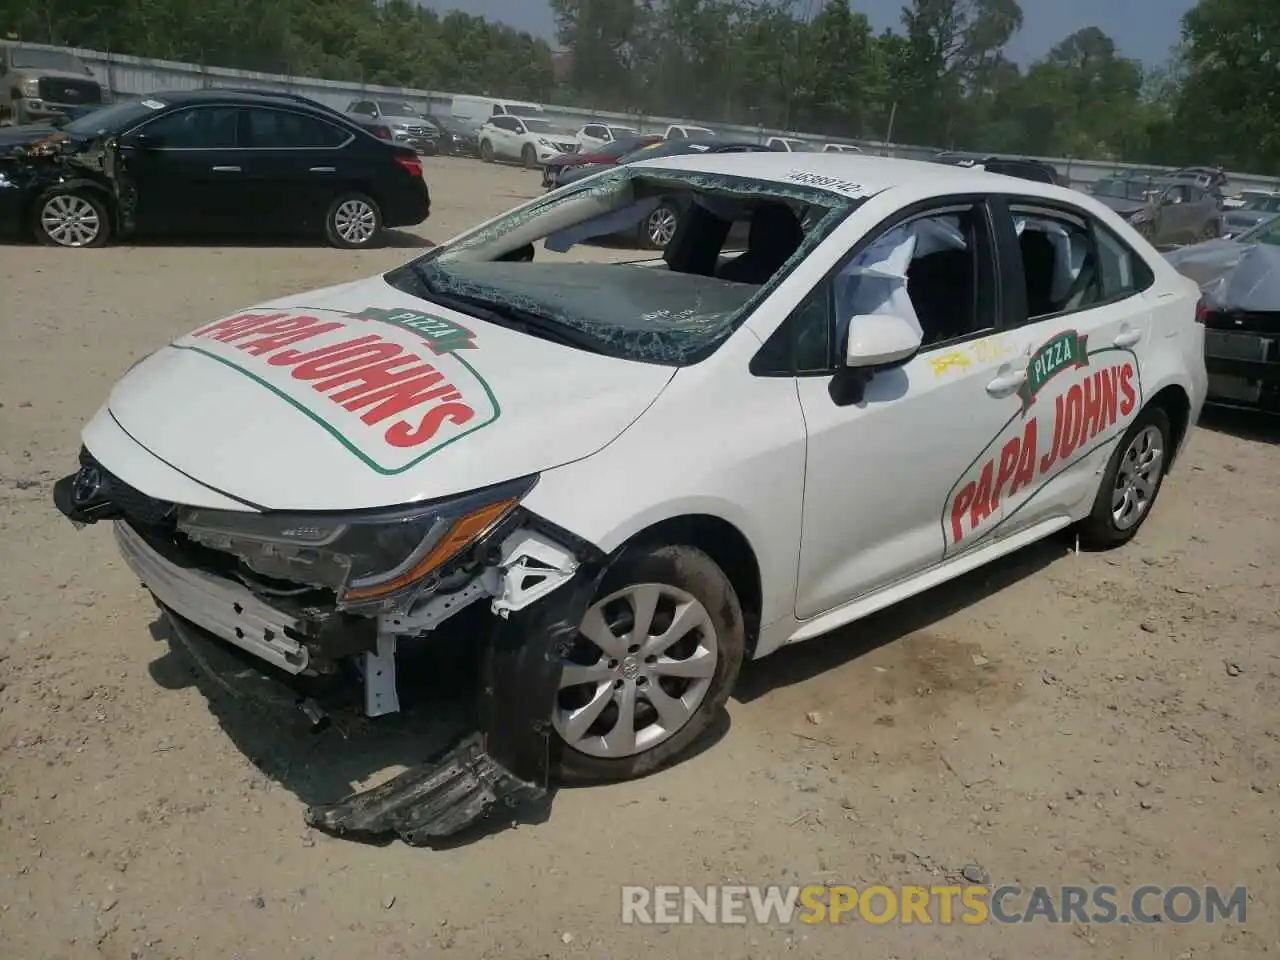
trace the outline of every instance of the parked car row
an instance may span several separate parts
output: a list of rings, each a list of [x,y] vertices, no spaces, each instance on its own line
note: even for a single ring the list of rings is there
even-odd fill
[[[164,234],[316,234],[337,247],[358,248],[376,245],[384,227],[413,226],[429,217],[430,199],[420,160],[411,147],[386,140],[342,113],[298,95],[207,89],[157,93],[93,110],[66,122],[13,126],[0,132],[0,231],[31,235],[44,244],[66,247],[97,247],[116,237]]]

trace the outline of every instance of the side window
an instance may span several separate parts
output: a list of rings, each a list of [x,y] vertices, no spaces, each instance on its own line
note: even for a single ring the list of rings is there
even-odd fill
[[[250,108],[246,110],[247,118],[248,146],[265,149],[333,148],[344,142],[350,136],[346,131],[317,118],[290,111],[261,108]]]
[[[893,313],[912,321],[920,328],[924,346],[928,348],[995,329],[997,305],[994,245],[984,204],[967,204],[936,212],[920,214],[887,230],[848,261],[835,277],[834,304],[837,322],[837,344],[844,342],[844,326],[862,314]]]
[[[1140,292],[1154,280],[1145,262],[1102,225],[1083,215],[1075,216],[1055,210],[1012,204],[1010,209],[1018,239],[1027,298],[1028,322],[1087,309]]]
[[[376,117],[377,113],[376,107],[372,102],[366,101],[361,101],[356,104],[352,111],[370,117]]]
[[[504,116],[506,115],[506,111],[503,105],[499,104],[494,104],[492,108],[491,116],[495,117]]]
[[[1146,263],[1122,241],[1100,224],[1094,223],[1093,230],[1097,248],[1101,290],[1101,296],[1104,301],[1111,301],[1142,292],[1154,283],[1154,277]]]
[[[670,139],[685,139],[684,131],[678,127],[673,127],[668,131],[667,138]]]
[[[511,132],[518,132],[518,125],[512,118],[505,116],[497,116],[492,120],[493,125],[500,129]]]
[[[138,132],[154,137],[160,147],[168,149],[220,149],[236,147],[239,109],[234,107],[195,107],[177,111],[155,119],[143,125]]]
[[[832,335],[835,326],[831,310],[831,283],[824,281],[818,285],[787,319],[754,357],[750,365],[750,373],[759,376],[785,376],[830,375],[836,362],[832,352]]]

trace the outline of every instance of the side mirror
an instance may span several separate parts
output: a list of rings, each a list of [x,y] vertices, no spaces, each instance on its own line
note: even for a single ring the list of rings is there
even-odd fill
[[[867,314],[853,317],[849,324],[845,355],[845,367],[868,371],[873,369],[900,365],[912,359],[922,347],[922,335],[918,328],[905,318],[891,314]]]

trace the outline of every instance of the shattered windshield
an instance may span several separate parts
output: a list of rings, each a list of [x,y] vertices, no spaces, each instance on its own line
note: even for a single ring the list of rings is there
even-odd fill
[[[605,172],[582,186],[525,205],[387,275],[387,281],[403,291],[493,323],[584,350],[644,362],[673,366],[693,364],[713,352],[769,292],[863,201],[856,183],[825,190],[797,178],[784,182],[709,173],[624,167]],[[634,248],[658,217],[680,223],[660,254],[643,255]]]

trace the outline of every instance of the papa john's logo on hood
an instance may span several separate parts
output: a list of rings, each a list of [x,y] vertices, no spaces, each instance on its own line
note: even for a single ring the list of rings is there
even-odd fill
[[[432,314],[405,309],[371,307],[352,312],[296,307],[243,313],[209,324],[172,343],[173,348],[194,352],[234,370],[284,400],[334,437],[341,445],[377,473],[400,474],[446,446],[496,421],[502,412],[493,391],[462,353],[476,349],[474,333],[462,325]]]

